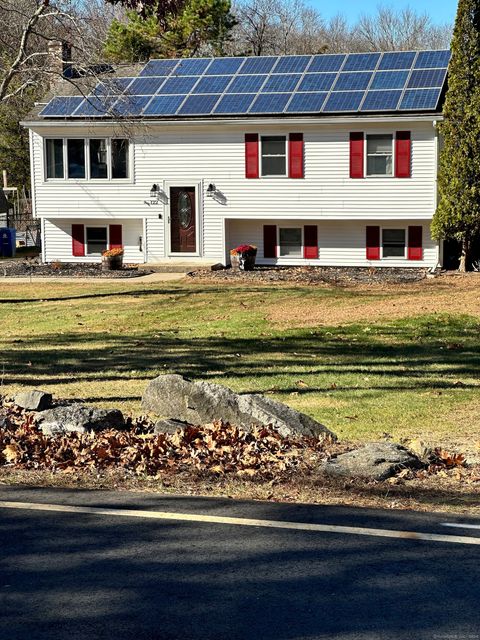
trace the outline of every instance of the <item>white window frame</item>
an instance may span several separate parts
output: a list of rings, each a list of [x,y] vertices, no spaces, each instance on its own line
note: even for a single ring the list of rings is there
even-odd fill
[[[385,179],[394,178],[396,173],[395,158],[396,139],[396,135],[390,131],[388,132],[374,132],[366,133],[364,137],[364,174],[366,178],[378,178]],[[368,174],[368,138],[371,136],[391,136],[392,142],[392,172],[389,174]]]
[[[261,178],[275,179],[279,179],[288,178],[289,172],[289,152],[288,135],[284,134],[272,133],[267,133],[260,135],[260,143],[259,166],[259,174]],[[263,142],[264,138],[270,138],[272,137],[281,137],[285,139],[285,174],[279,174],[275,175],[263,173]],[[284,157],[278,155],[276,156],[269,155],[268,157]]]
[[[380,239],[381,259],[389,261],[394,260],[398,260],[407,259],[408,255],[408,229],[404,227],[398,226],[391,226],[387,227],[381,227],[380,230],[381,235]],[[384,256],[384,246],[383,235],[384,231],[388,231],[391,230],[400,230],[404,231],[405,237],[404,256]]]
[[[43,139],[43,161],[44,165],[43,170],[44,183],[57,182],[67,182],[71,183],[82,182],[91,182],[95,184],[109,183],[118,184],[131,184],[134,182],[133,175],[133,145],[132,140],[123,136],[115,136],[97,135],[88,137],[71,135],[67,136],[45,136]],[[67,148],[69,139],[83,139],[85,147],[85,178],[72,178],[68,177],[68,153]],[[103,139],[107,141],[107,178],[91,178],[90,155],[90,139]],[[63,178],[47,178],[47,140],[59,140],[63,140],[63,162],[64,174]],[[127,160],[128,174],[128,178],[112,178],[112,147],[111,142],[115,139],[128,139],[128,156]]]
[[[304,225],[295,225],[291,224],[289,225],[278,225],[277,230],[277,236],[278,258],[289,259],[294,259],[303,258],[304,254]],[[300,229],[301,233],[301,238],[300,253],[296,255],[282,255],[281,252],[280,233],[281,229]]]
[[[85,257],[98,257],[99,254],[94,254],[88,253],[88,242],[87,235],[88,229],[95,228],[99,228],[106,229],[106,236],[107,240],[106,249],[107,251],[110,246],[110,225],[100,224],[85,224],[84,231],[84,237]],[[101,257],[101,252],[100,255]]]

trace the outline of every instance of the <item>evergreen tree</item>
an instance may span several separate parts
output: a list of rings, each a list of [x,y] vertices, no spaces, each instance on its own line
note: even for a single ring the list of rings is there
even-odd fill
[[[480,233],[480,0],[460,0],[457,13],[452,44],[452,56],[449,68],[448,85],[444,108],[444,118],[438,127],[444,143],[441,151],[438,181],[439,195],[438,206],[432,224],[432,236],[437,239],[458,239],[462,245],[462,252],[460,270],[466,270],[469,260],[472,240]]]
[[[127,21],[114,20],[110,28],[105,47],[105,52],[109,59],[118,62],[140,62],[152,57],[186,57],[196,55],[204,49],[217,55],[223,53],[223,47],[236,21],[230,11],[231,5],[230,0],[178,0],[167,3],[157,2],[144,2],[138,3],[120,0],[121,4],[132,8],[137,3],[140,7],[136,10],[131,9],[127,11]]]

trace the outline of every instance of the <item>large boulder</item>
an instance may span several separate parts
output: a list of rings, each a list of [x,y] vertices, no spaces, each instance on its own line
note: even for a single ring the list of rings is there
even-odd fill
[[[325,463],[322,468],[328,475],[354,477],[382,481],[394,475],[405,468],[419,468],[423,466],[418,457],[399,444],[384,442],[374,442],[366,445],[356,450],[341,454]]]
[[[51,407],[52,401],[52,396],[50,393],[39,390],[31,390],[19,393],[14,397],[14,401],[17,406],[29,411],[42,411]]]
[[[144,409],[164,418],[169,418],[199,425],[218,420],[228,422],[249,431],[254,426],[273,426],[283,436],[295,435],[322,436],[336,437],[326,427],[305,414],[299,412],[284,404],[258,394],[249,394],[241,395],[224,386],[203,382],[194,382],[177,374],[168,374],[157,377],[150,382],[142,398],[142,405]]]
[[[116,409],[101,409],[91,406],[77,403],[72,405],[56,407],[45,411],[39,412],[36,416],[36,423],[45,435],[53,435],[64,434],[72,432],[78,432],[82,433],[92,431],[97,432],[102,430],[111,428],[120,429],[126,428],[124,419],[120,410]]]

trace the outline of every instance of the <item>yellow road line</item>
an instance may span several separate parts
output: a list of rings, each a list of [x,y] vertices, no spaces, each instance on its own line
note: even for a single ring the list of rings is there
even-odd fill
[[[323,533],[369,536],[459,544],[480,545],[480,538],[463,536],[445,535],[408,531],[381,529],[323,524],[280,521],[196,514],[126,509],[120,509],[39,503],[0,501],[0,508],[23,510],[95,515],[162,520],[257,527]]]

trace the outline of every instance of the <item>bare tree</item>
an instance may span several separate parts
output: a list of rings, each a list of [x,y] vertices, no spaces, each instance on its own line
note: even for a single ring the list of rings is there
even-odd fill
[[[398,11],[390,7],[380,6],[373,16],[363,15],[354,27],[352,32],[359,42],[360,47],[367,51],[379,51],[410,50],[430,48],[441,48],[448,47],[451,35],[451,28],[447,26],[439,27],[434,25],[431,19],[426,13],[420,14],[409,8]]]
[[[94,3],[100,11],[100,3],[96,0],[82,3],[78,9],[79,3],[72,0],[0,0],[0,22],[9,27],[0,33],[0,103],[32,90],[44,91],[52,81],[63,75],[66,51],[71,59],[73,50],[76,70],[91,69],[94,62],[100,62],[107,25],[109,10],[104,8],[102,20],[99,20],[99,12],[94,20]],[[67,49],[58,48],[58,41],[68,42],[71,46]],[[87,19],[89,11],[92,19]],[[65,61],[71,64],[73,59]]]

